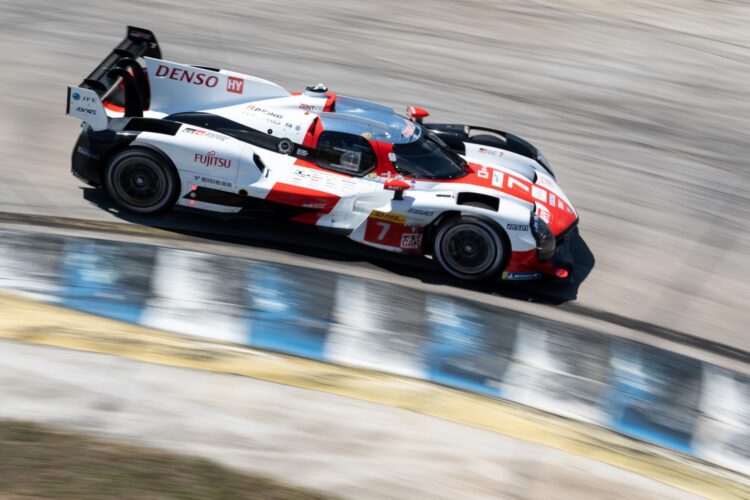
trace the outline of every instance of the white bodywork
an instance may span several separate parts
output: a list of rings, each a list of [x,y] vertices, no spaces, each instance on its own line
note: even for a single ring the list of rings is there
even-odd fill
[[[475,171],[471,176],[453,181],[412,181],[402,200],[395,200],[393,192],[383,190],[386,177],[374,175],[355,177],[325,170],[290,156],[258,147],[217,132],[190,125],[183,125],[175,135],[141,131],[133,144],[157,148],[170,158],[179,171],[181,182],[180,205],[226,213],[238,212],[240,208],[190,199],[190,193],[198,186],[267,200],[282,186],[328,194],[335,204],[308,223],[347,231],[352,240],[396,252],[409,252],[421,245],[421,234],[424,228],[445,212],[476,213],[497,222],[506,232],[514,252],[534,250],[536,243],[528,228],[530,213],[534,211],[547,221],[559,211],[575,214],[568,200],[555,181],[530,159],[504,150],[467,143],[465,158]],[[213,71],[145,57],[151,93],[151,108],[144,113],[144,117],[161,118],[174,113],[201,111],[221,116],[256,130],[301,144],[312,123],[324,109],[328,97],[303,94],[293,95],[277,85],[259,78],[227,71]],[[106,127],[100,102],[93,91],[73,88],[69,94],[70,114],[79,118],[98,131]],[[457,203],[458,192],[485,194],[500,199],[498,212]],[[306,208],[314,209],[327,203],[329,199],[312,200]],[[78,110],[80,98],[93,100],[83,112]],[[121,117],[122,113],[106,109],[109,118]],[[256,155],[266,167],[262,172],[256,165]],[[394,240],[388,232],[398,229],[400,238]],[[72,102],[72,94],[79,95],[79,100]]]

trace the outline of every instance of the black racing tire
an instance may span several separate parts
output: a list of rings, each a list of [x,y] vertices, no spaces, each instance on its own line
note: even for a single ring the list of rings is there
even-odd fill
[[[462,280],[471,281],[479,281],[499,277],[510,256],[510,247],[507,236],[498,225],[487,219],[471,214],[462,214],[445,219],[436,229],[433,244],[433,255],[440,266],[449,274]],[[488,207],[478,203],[470,203],[474,206]]]
[[[172,207],[179,193],[179,178],[172,164],[159,153],[143,148],[132,147],[119,152],[110,159],[105,168],[104,183],[106,191],[115,203],[122,208],[138,214],[155,214],[166,210]]]

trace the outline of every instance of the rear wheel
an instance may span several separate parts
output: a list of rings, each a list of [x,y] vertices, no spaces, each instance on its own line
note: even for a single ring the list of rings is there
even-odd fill
[[[159,154],[149,150],[137,148],[131,148],[116,154],[108,163],[105,170],[105,188],[112,199],[123,208],[136,213],[148,214],[161,212],[171,207],[178,192],[179,186],[178,177],[170,163]]]
[[[443,222],[436,230],[434,242],[434,254],[435,258],[442,268],[450,274],[460,279],[474,281],[482,280],[498,276],[507,261],[509,254],[507,238],[495,224],[483,218],[468,214],[453,217]]]

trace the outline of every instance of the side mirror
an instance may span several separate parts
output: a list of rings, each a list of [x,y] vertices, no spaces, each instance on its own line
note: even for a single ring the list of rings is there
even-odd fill
[[[401,179],[394,178],[390,178],[385,180],[384,185],[384,189],[387,190],[394,191],[394,200],[403,200],[403,192],[411,188],[411,185],[405,181]]]
[[[407,116],[409,119],[418,123],[422,123],[423,119],[430,115],[427,111],[421,108],[414,106],[407,106],[406,110],[407,112]]]

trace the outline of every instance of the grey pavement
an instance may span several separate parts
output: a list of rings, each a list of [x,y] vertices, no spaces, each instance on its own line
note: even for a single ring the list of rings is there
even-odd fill
[[[746,329],[750,299],[749,167],[750,91],[747,81],[750,57],[750,5],[740,1],[703,2],[665,1],[594,2],[590,0],[536,1],[295,2],[290,0],[217,2],[23,1],[1,0],[0,39],[0,186],[0,211],[118,221],[116,216],[83,199],[81,185],[69,175],[69,155],[78,130],[77,122],[64,116],[65,84],[77,84],[122,37],[126,23],[154,29],[167,59],[230,68],[267,78],[294,90],[323,80],[336,93],[380,100],[401,110],[407,103],[425,107],[435,121],[457,121],[514,131],[538,145],[551,161],[559,181],[581,214],[581,234],[597,261],[592,272],[580,287],[574,306],[617,314],[749,349]],[[514,302],[498,297],[503,305]]]

